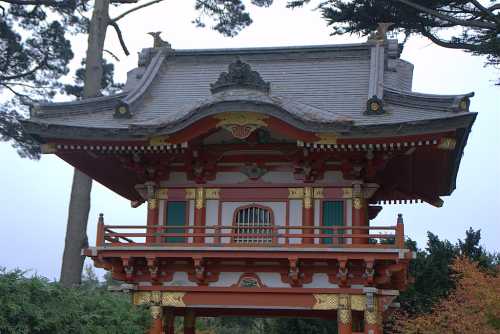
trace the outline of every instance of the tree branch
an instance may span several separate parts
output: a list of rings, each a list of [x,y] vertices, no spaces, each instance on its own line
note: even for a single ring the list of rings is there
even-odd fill
[[[406,5],[415,9],[419,11],[441,19],[458,25],[465,26],[480,28],[491,29],[495,29],[497,28],[496,24],[475,20],[466,20],[458,19],[452,16],[446,15],[435,10],[420,5],[408,0],[389,0],[392,1],[396,1]]]
[[[22,99],[27,99],[31,101],[34,101],[31,97],[25,94],[20,93],[18,92],[8,85],[1,83],[0,82],[0,86],[2,86],[9,90],[11,92],[18,97],[20,97]]]
[[[34,68],[33,69],[23,73],[15,75],[9,76],[0,76],[0,81],[5,81],[14,80],[30,75],[34,73],[46,65],[46,61],[47,59],[46,58]]]
[[[107,53],[117,61],[119,62],[120,60],[114,53],[109,50],[105,49],[102,51]]]
[[[476,45],[465,43],[460,43],[443,41],[443,40],[437,37],[430,32],[424,28],[421,32],[423,36],[427,37],[428,38],[434,43],[439,46],[446,48],[455,49],[463,49],[473,51],[476,49]]]
[[[491,10],[482,5],[479,1],[475,0],[471,0],[471,3],[479,10],[484,13],[489,17],[491,18],[496,22],[500,24],[500,19],[499,15],[494,14]]]
[[[122,33],[118,25],[114,20],[110,20],[109,23],[115,30],[117,34],[120,44],[125,54],[126,55],[128,56],[130,54],[124,41]]]
[[[164,0],[154,0],[138,6],[137,6],[129,10],[110,20],[112,22],[116,22],[124,17],[129,14],[138,10],[149,6],[163,1]]]

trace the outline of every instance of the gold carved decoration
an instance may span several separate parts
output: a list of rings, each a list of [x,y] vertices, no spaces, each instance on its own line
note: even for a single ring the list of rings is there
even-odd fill
[[[351,295],[351,309],[357,311],[362,311],[366,309],[366,297],[363,295]]]
[[[359,210],[363,208],[363,200],[360,198],[354,198],[353,201],[353,205],[356,210]]]
[[[57,152],[57,145],[53,143],[49,143],[45,144],[42,144],[40,148],[41,148],[41,153],[46,154],[52,154]]]
[[[323,188],[314,188],[314,191],[313,196],[315,199],[324,198]]]
[[[163,145],[172,144],[167,140],[169,136],[157,136],[155,137],[151,137],[149,140],[149,145],[152,146],[159,146]]]
[[[316,133],[316,136],[320,138],[320,140],[313,142],[316,144],[327,144],[325,145],[332,144],[337,144],[337,135],[333,133]]]
[[[302,199],[304,196],[304,189],[302,188],[289,188],[289,199]]]
[[[352,188],[342,188],[343,193],[342,197],[345,198],[352,198],[353,196],[353,192]]]
[[[195,200],[196,204],[196,208],[199,209],[203,208],[205,203],[204,192],[204,188],[200,188],[202,187],[196,189],[196,196]]]
[[[377,312],[375,311],[370,311],[366,310],[364,314],[365,320],[366,323],[370,325],[377,325],[379,322],[378,317],[379,319]]]
[[[159,306],[151,306],[150,309],[151,315],[154,320],[160,319],[162,314],[162,308]]]
[[[439,143],[437,147],[440,149],[445,150],[451,150],[455,149],[456,145],[456,140],[452,138],[442,138]]]
[[[215,188],[209,188],[205,189],[205,198],[208,199],[219,199],[220,197],[219,192],[220,194],[220,190]]]
[[[157,208],[158,207],[157,200],[155,199],[149,199],[148,202],[148,209],[153,210]]]
[[[165,306],[184,307],[186,306],[183,300],[185,293],[183,292],[152,291],[140,291],[133,293],[133,301],[134,305],[142,305]]]
[[[192,188],[189,188],[185,189],[186,194],[185,198],[189,200],[190,199],[195,199],[196,191],[196,189]]]
[[[265,120],[269,117],[260,113],[250,112],[226,112],[214,116],[214,118],[218,119],[219,121],[216,126],[221,127],[229,131],[236,138],[241,139],[245,139],[255,130],[260,127],[267,127],[267,123]]]
[[[337,310],[338,314],[338,321],[343,324],[346,325],[347,325],[351,324],[352,320],[352,316],[351,311],[350,309],[342,308],[341,308]]]
[[[313,189],[310,187],[305,187],[304,190],[304,200],[303,198],[304,203],[304,207],[305,209],[309,209],[312,208],[312,203]]]
[[[168,199],[168,189],[166,188],[162,188],[157,190],[155,195],[156,199]]]
[[[338,309],[339,305],[339,296],[336,294],[315,294],[313,295],[316,301],[314,305],[313,304],[313,309],[318,310],[329,310]]]

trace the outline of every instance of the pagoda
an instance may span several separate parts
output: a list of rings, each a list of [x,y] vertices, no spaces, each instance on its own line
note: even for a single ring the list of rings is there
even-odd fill
[[[454,189],[459,165],[476,113],[469,111],[471,93],[460,95],[421,94],[412,91],[413,65],[401,59],[398,41],[375,34],[367,42],[356,44],[261,48],[176,50],[166,42],[141,50],[137,68],[130,71],[122,93],[71,102],[35,105],[23,126],[42,146],[43,151],[57,156],[131,202],[133,207],[147,204],[147,217],[133,225],[118,225],[110,218],[99,217],[96,246],[81,250],[99,267],[108,270],[114,279],[123,282],[121,288],[131,293],[134,304],[150,306],[152,320],[151,334],[173,333],[175,316],[184,317],[184,333],[195,333],[195,317],[228,316],[286,316],[337,319],[339,333],[381,334],[383,319],[398,305],[396,297],[409,284],[408,267],[415,254],[406,248],[402,214],[383,226],[370,224],[382,208],[380,204],[423,202],[439,207]]]

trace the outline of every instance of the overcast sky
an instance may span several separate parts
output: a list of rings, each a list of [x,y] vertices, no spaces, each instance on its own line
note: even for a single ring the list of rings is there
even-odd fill
[[[453,242],[464,236],[464,232],[469,226],[482,230],[482,243],[490,251],[499,251],[500,221],[500,148],[500,87],[494,87],[494,81],[500,73],[491,68],[483,68],[484,59],[457,51],[440,48],[423,39],[413,38],[406,45],[402,57],[415,65],[413,89],[419,92],[442,94],[453,94],[473,91],[477,94],[472,99],[471,109],[479,114],[469,139],[459,171],[456,191],[449,197],[443,198],[446,204],[440,209],[424,204],[386,206],[375,222],[386,225],[395,224],[397,213],[404,213],[406,234],[418,242],[420,248],[425,246],[427,230]],[[0,191],[0,267],[29,269],[48,278],[58,278],[65,235],[68,202],[73,168],[53,155],[45,155],[39,162],[19,158],[9,144],[0,143],[0,175],[2,181]],[[346,36],[333,38],[318,12],[305,9],[291,11],[283,8],[284,1],[279,1],[270,9],[251,8],[254,21],[253,25],[234,38],[226,38],[213,31],[194,27],[191,22],[196,16],[192,0],[168,1],[138,12],[121,21],[121,27],[132,56],[123,57],[113,29],[108,30],[106,48],[119,56],[121,60],[116,67],[118,81],[124,81],[128,70],[136,66],[138,53],[142,47],[152,47],[152,38],[145,33],[152,31],[163,31],[162,37],[178,49],[327,44],[364,41],[366,39]],[[145,207],[131,209],[129,203],[101,185],[94,183],[88,232],[90,243],[94,245],[97,215],[103,211],[107,224],[145,224]],[[85,53],[86,39],[82,38],[74,41],[74,51],[79,57]]]

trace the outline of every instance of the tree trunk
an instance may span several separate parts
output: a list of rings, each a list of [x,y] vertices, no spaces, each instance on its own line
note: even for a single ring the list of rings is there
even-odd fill
[[[81,283],[81,278],[85,257],[81,255],[81,250],[89,245],[86,232],[90,207],[90,196],[92,185],[92,179],[83,173],[75,169],[69,206],[65,245],[61,270],[60,283],[66,287],[72,287]],[[104,42],[105,40],[109,17],[109,0],[96,0],[89,28],[88,45],[86,56],[84,90],[83,97],[88,98],[97,96],[100,94],[103,71],[102,67]]]

